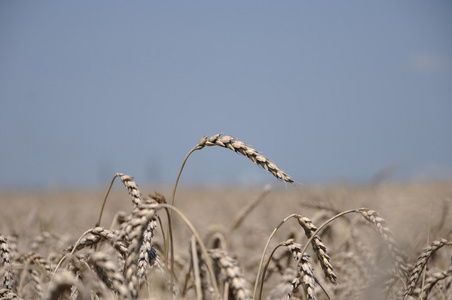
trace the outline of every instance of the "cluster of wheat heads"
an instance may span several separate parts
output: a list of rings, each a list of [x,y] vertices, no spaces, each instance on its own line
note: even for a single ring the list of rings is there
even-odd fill
[[[452,245],[452,241],[445,239],[436,240],[422,250],[417,258],[410,261],[399,247],[385,220],[374,210],[363,208],[342,211],[324,203],[303,203],[317,209],[319,213],[310,218],[297,213],[290,214],[268,233],[265,249],[244,261],[238,260],[231,245],[247,215],[256,207],[269,192],[267,188],[233,217],[229,229],[211,232],[203,238],[190,221],[175,205],[175,194],[182,170],[190,154],[207,146],[221,146],[245,156],[280,180],[292,183],[292,178],[255,149],[230,136],[218,134],[210,137],[203,137],[185,158],[173,189],[170,204],[162,194],[143,196],[133,178],[120,172],[115,175],[102,205],[100,215],[95,225],[80,236],[69,241],[45,232],[35,238],[26,251],[20,251],[18,245],[21,236],[0,234],[0,299],[289,299],[452,299],[452,267],[445,265],[440,269],[429,265],[440,249]],[[117,213],[109,229],[101,226],[102,214],[109,192],[115,178],[119,178],[127,189],[132,203],[130,213]],[[188,249],[174,249],[173,211],[193,235],[187,238]],[[373,230],[381,242],[369,245],[362,235],[370,235]],[[338,245],[332,245],[338,230],[350,237]],[[281,235],[292,219],[294,227],[287,231],[287,237],[280,241],[272,240]],[[45,243],[53,246],[52,251],[46,251]]]

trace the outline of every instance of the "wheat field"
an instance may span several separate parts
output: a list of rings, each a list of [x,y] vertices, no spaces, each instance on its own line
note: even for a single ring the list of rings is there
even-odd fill
[[[452,212],[452,182],[392,183],[377,185],[355,185],[305,186],[297,183],[276,164],[245,143],[230,136],[219,134],[202,138],[181,162],[181,171],[173,186],[141,185],[139,179],[121,173],[113,174],[112,189],[107,181],[104,189],[64,191],[24,191],[4,192],[0,194],[0,299],[7,299],[452,299]],[[244,156],[268,172],[276,181],[270,186],[254,187],[201,187],[178,186],[181,173],[191,153],[211,146],[223,147]]]

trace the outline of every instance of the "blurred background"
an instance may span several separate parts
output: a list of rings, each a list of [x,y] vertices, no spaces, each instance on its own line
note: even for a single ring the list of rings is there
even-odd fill
[[[202,136],[224,132],[256,148],[299,182],[307,183],[405,181],[450,179],[452,174],[452,5],[450,1],[343,1],[331,3],[318,1],[0,1],[0,188],[71,188],[107,186],[116,171],[132,175],[139,184],[156,183],[173,183],[185,156]],[[259,184],[277,181],[272,175],[230,150],[214,147],[195,152],[188,161],[180,184]]]

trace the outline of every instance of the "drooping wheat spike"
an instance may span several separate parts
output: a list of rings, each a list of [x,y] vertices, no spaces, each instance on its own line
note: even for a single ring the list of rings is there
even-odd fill
[[[116,173],[116,175],[120,178],[124,185],[128,190],[129,196],[130,196],[135,207],[141,204],[142,202],[142,195],[140,191],[138,189],[138,185],[133,181],[134,177],[120,173]]]
[[[128,289],[124,283],[124,278],[120,272],[119,272],[117,267],[107,254],[102,252],[96,252],[91,254],[89,258],[89,262],[94,270],[102,281],[111,289],[116,292],[120,295],[125,298],[130,298],[130,293]]]
[[[386,225],[386,221],[378,215],[376,211],[365,208],[361,208],[358,210],[364,218],[369,222],[374,225],[380,235],[385,243],[391,256],[392,256],[395,263],[395,269],[402,278],[406,278],[407,274],[406,261],[403,254],[398,247],[391,231]]]
[[[292,297],[293,293],[298,287],[300,284],[303,285],[308,300],[313,300],[317,299],[315,291],[315,285],[316,279],[313,273],[313,270],[309,261],[309,255],[304,255],[300,258],[302,248],[300,244],[296,243],[292,240],[288,240],[281,245],[286,246],[296,260],[300,262],[298,269],[298,274],[294,278],[292,282],[292,288],[289,294],[289,297]]]
[[[205,137],[199,142],[197,147],[201,149],[205,146],[218,146],[229,149],[233,151],[241,154],[252,160],[255,164],[259,165],[272,174],[278,179],[289,183],[293,182],[292,178],[283,171],[275,164],[265,157],[259,154],[257,150],[240,141],[233,137],[228,135],[216,134],[209,138]]]
[[[452,276],[452,267],[448,267],[450,268],[446,271],[443,271],[432,274],[431,275],[430,277],[426,279],[424,287],[423,287],[421,295],[419,299],[424,300],[426,300],[429,294],[433,288],[439,281],[447,278]]]
[[[421,254],[418,258],[415,265],[412,270],[408,282],[407,288],[403,296],[411,295],[416,285],[419,280],[423,270],[428,261],[432,254],[442,247],[446,245],[452,245],[452,241],[449,241],[445,239],[441,239],[433,242],[428,246],[424,248]]]
[[[227,252],[216,249],[212,249],[208,251],[210,255],[214,261],[225,274],[225,280],[229,285],[230,291],[233,297],[232,299],[242,300],[243,299],[252,299],[253,295],[251,289],[251,285],[244,277],[243,272],[239,266],[237,260],[228,255]]]
[[[2,266],[5,268],[5,272],[3,280],[2,286],[11,291],[15,291],[15,283],[12,268],[10,249],[8,244],[5,238],[1,235],[0,236],[0,253],[2,261],[2,263],[0,267]]]
[[[143,235],[146,230],[149,223],[156,216],[155,205],[151,204],[140,204],[132,212],[132,218],[127,223],[125,230],[125,235],[129,242],[128,249],[128,255],[125,262],[125,269],[128,288],[130,290],[132,298],[137,298],[138,294],[137,289],[139,285],[138,268],[139,251],[143,243]]]
[[[102,227],[96,227],[89,230],[84,233],[82,237],[77,244],[66,249],[65,248],[65,252],[78,251],[86,247],[92,246],[106,239],[112,246],[116,250],[120,253],[123,258],[127,255],[127,249],[121,240],[119,240],[115,231],[111,231],[106,229]],[[75,245],[75,250],[73,249]]]
[[[314,236],[312,240],[312,246],[315,252],[326,277],[328,278],[331,283],[336,284],[337,278],[336,274],[333,272],[333,268],[330,262],[331,259],[327,253],[326,247],[318,236]],[[307,237],[311,238],[315,232],[316,232],[317,228],[312,222],[309,218],[303,217],[298,217],[298,222],[304,230]]]

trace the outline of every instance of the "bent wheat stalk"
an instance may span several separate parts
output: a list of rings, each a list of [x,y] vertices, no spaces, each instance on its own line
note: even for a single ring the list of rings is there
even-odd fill
[[[218,146],[229,149],[235,152],[243,155],[248,158],[256,164],[259,165],[269,172],[278,179],[290,183],[294,180],[274,163],[267,158],[263,156],[255,149],[249,146],[245,143],[236,139],[236,138],[229,135],[223,135],[221,132],[220,134],[216,134],[210,137],[206,136],[202,137],[196,146],[189,151],[184,160],[176,180],[173,190],[171,203],[174,207],[174,198],[178,183],[182,172],[186,162],[189,156],[195,151],[203,149],[206,146]]]
[[[218,146],[229,149],[233,151],[241,154],[253,161],[255,164],[259,165],[269,172],[278,179],[289,183],[293,183],[293,179],[267,158],[259,154],[257,150],[249,146],[243,142],[235,139],[234,137],[227,135],[222,136],[223,133],[212,135],[211,137],[205,136],[201,138],[196,146],[190,150],[184,159],[173,188],[171,199],[171,206],[174,207],[175,196],[179,180],[185,165],[190,155],[195,151],[203,149],[206,146]],[[171,233],[172,221],[171,223],[172,212],[170,212],[168,223],[168,233],[170,236],[170,244],[173,244]],[[170,253],[173,257],[173,252]]]
[[[265,255],[267,251],[271,241],[273,237],[282,225],[286,223],[289,219],[293,218],[297,218],[300,216],[296,214],[292,214],[288,216],[276,226],[267,240],[267,242],[264,248],[263,254],[262,254],[257,273],[253,292],[253,299],[256,299],[257,294],[257,290],[261,283],[263,286],[263,282],[265,277],[265,268],[263,268]],[[257,298],[260,299],[261,295],[260,293]],[[272,255],[271,253],[270,258]]]

